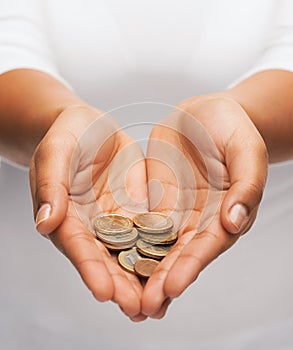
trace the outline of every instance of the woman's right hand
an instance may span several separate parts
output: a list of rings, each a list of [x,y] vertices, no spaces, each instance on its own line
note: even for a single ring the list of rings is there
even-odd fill
[[[148,205],[147,194],[145,160],[139,146],[119,128],[110,116],[90,107],[77,105],[66,108],[58,117],[38,146],[32,158],[30,170],[31,190],[37,229],[40,233],[48,237],[54,244],[72,263],[77,269],[85,283],[97,300],[102,301],[112,300],[118,304],[125,314],[135,321],[139,321],[146,318],[141,312],[141,304],[142,286],[137,277],[121,269],[103,245],[94,236],[92,226],[92,218],[101,213],[118,213],[133,217],[137,212],[146,211]]]

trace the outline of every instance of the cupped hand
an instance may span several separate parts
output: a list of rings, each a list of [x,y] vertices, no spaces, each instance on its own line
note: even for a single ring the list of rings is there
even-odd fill
[[[235,243],[240,236],[250,228],[255,219],[266,181],[268,160],[266,148],[262,138],[244,110],[235,100],[222,94],[217,94],[186,99],[165,119],[153,129],[149,140],[147,156],[147,170],[150,210],[165,212],[173,218],[179,237],[171,252],[164,258],[148,281],[144,289],[142,299],[142,313],[154,318],[163,318],[166,308],[161,308],[178,296],[194,281],[205,267]]]
[[[135,321],[146,319],[141,313],[141,306],[142,286],[137,277],[121,269],[105,247],[94,237],[92,221],[95,216],[101,213],[118,213],[133,217],[137,212],[146,211],[148,206],[145,161],[139,146],[119,128],[110,116],[87,106],[72,106],[67,108],[61,113],[39,145],[31,161],[30,175],[31,189],[37,228],[39,232],[51,239],[55,246],[68,257],[80,274],[85,283],[97,300],[102,301],[112,300],[118,304],[125,314]]]

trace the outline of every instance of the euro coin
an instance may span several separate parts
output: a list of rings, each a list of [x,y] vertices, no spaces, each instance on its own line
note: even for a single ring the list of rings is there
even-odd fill
[[[176,242],[177,238],[177,233],[175,232],[169,232],[161,234],[152,234],[146,233],[142,231],[138,230],[139,235],[141,239],[148,243],[161,245],[162,244],[164,245],[173,244]]]
[[[134,273],[134,265],[139,259],[143,259],[142,258],[137,251],[137,249],[136,248],[132,248],[132,249],[124,251],[121,251],[118,256],[118,261],[121,266],[128,271]]]
[[[128,217],[117,214],[104,214],[100,216],[99,216],[94,220],[94,224],[95,230],[101,233],[110,235],[118,233],[124,233],[129,232],[132,230],[133,226],[133,221],[129,218]]]
[[[138,239],[136,243],[137,249],[139,253],[148,257],[157,259],[161,259],[165,257],[170,251],[172,247],[172,245],[154,245],[150,243],[146,242],[141,239]]]
[[[122,245],[115,245],[103,242],[104,246],[110,250],[113,251],[122,251],[128,249],[129,249],[135,246],[136,242],[136,241],[126,244]]]
[[[107,243],[113,245],[125,245],[131,243],[135,243],[135,242],[137,238],[138,234],[137,230],[134,227],[130,232],[113,234],[105,234],[98,231],[96,231],[96,235],[102,242]]]
[[[171,218],[164,214],[156,212],[147,212],[145,213],[139,214],[134,217],[133,221],[136,226],[142,231],[149,233],[162,233],[167,232],[171,230],[173,226],[173,222]]]
[[[147,278],[151,276],[156,267],[158,266],[159,262],[155,260],[146,258],[144,258],[136,261],[134,265],[134,270],[137,275]]]

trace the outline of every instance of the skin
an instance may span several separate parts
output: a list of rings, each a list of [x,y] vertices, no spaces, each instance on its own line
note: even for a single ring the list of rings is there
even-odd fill
[[[150,138],[147,157],[148,180],[157,179],[163,186],[163,196],[159,202],[155,196],[156,191],[149,187],[150,209],[156,211],[162,211],[171,216],[179,228],[179,237],[173,249],[157,268],[148,281],[144,291],[142,303],[143,312],[152,317],[166,299],[178,297],[198,276],[205,267],[221,254],[232,246],[244,232],[248,230],[254,221],[266,180],[267,170],[267,156],[265,144],[255,127],[239,104],[230,98],[224,97],[208,96],[204,98],[187,100],[180,105],[181,111],[164,120],[154,128]],[[237,203],[245,204],[247,211],[247,219],[241,228],[232,224],[228,217],[231,207]],[[176,156],[176,162],[167,158],[175,152],[168,152],[170,145],[175,149],[181,150],[185,157],[181,160]],[[203,134],[198,124],[199,120],[207,134]],[[189,168],[183,164],[183,159],[188,161]],[[192,194],[196,193],[193,202],[191,200]],[[196,115],[196,124],[191,122]],[[172,129],[172,125],[177,125],[177,129]],[[187,177],[186,172],[194,176]],[[154,197],[156,204],[151,203]],[[162,146],[157,147],[158,141]],[[172,167],[172,172],[167,168]],[[211,198],[207,197],[210,192]],[[242,166],[249,163],[247,167]],[[192,189],[196,187],[196,192]]]
[[[73,264],[80,274],[82,279],[97,300],[102,301],[107,301],[111,300],[119,305],[126,315],[136,320],[146,319],[141,313],[141,305],[142,287],[138,277],[121,269],[107,250],[95,237],[91,229],[91,224],[94,217],[102,213],[115,213],[133,217],[137,211],[147,211],[147,197],[145,163],[138,145],[129,137],[117,128],[114,122],[107,116],[103,117],[102,113],[94,111],[87,107],[75,106],[66,108],[56,120],[38,147],[32,158],[30,170],[31,190],[34,206],[35,216],[41,203],[52,203],[52,208],[50,220],[41,222],[37,227],[40,232],[47,235],[54,244]],[[114,189],[110,188],[108,178],[117,179],[120,175],[120,168],[112,165],[116,157],[129,171],[127,175],[126,189],[133,201],[122,207],[129,199],[118,184]],[[87,133],[82,140],[82,148],[77,141],[87,129],[96,137],[89,138]],[[51,169],[54,169],[54,182],[50,177]],[[125,147],[128,152],[122,152]]]
[[[133,140],[122,132],[113,121],[103,117],[103,112],[89,106],[64,85],[48,75],[37,71],[20,69],[0,75],[0,151],[3,156],[20,164],[30,165],[31,190],[35,216],[43,203],[51,203],[50,217],[37,226],[38,231],[49,238],[71,261],[97,300],[104,301],[111,300],[117,303],[125,314],[135,321],[142,321],[148,316],[155,318],[163,318],[172,299],[179,296],[197,277],[204,268],[223,252],[229,248],[249,229],[255,218],[265,184],[268,160],[275,162],[293,158],[293,74],[285,71],[275,70],[261,72],[245,80],[232,89],[214,94],[193,97],[183,101],[177,106],[177,115],[169,116],[154,128],[150,138],[146,162],[142,158],[141,152]],[[154,274],[143,287],[136,277],[122,270],[105,249],[90,232],[88,219],[101,211],[121,213],[133,216],[136,212],[148,209],[164,211],[171,214],[179,228],[179,238],[171,253],[161,262]],[[184,174],[181,164],[168,157],[173,172],[165,168],[168,146],[184,154],[197,185],[197,195],[187,218],[181,214],[194,189],[192,181],[184,184]],[[201,125],[210,137],[212,148],[197,152],[196,146],[199,139],[197,128],[188,127],[181,116],[188,116]],[[246,219],[240,227],[230,220],[229,213],[234,204],[243,204],[247,211]],[[124,189],[111,165],[120,157],[125,157],[125,166],[129,171]],[[78,139],[93,124],[101,133],[97,139],[87,137],[81,148]],[[213,180],[212,187],[211,212],[205,210],[206,190],[211,184],[207,173]],[[163,196],[158,198],[153,184],[159,180],[163,188]],[[89,173],[94,187],[93,196],[86,180]],[[108,175],[115,180],[115,190],[109,188]],[[158,141],[166,145],[157,152],[155,146]],[[212,162],[210,171],[205,170],[204,161]],[[87,150],[99,150],[87,159]],[[176,193],[183,188],[183,193],[178,203]],[[131,156],[127,157],[122,149],[128,149]],[[179,187],[173,173],[182,181]],[[199,225],[204,216],[206,225]]]

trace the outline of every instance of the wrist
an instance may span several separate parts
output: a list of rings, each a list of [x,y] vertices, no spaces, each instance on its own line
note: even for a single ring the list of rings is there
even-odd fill
[[[196,97],[197,103],[205,103],[212,100],[218,100],[220,104],[222,100],[224,102],[230,101],[237,104],[245,113],[247,119],[251,121],[255,127],[255,130],[259,135],[263,141],[267,150],[268,150],[269,144],[266,143],[270,140],[269,134],[271,130],[271,125],[270,121],[263,119],[268,115],[268,111],[266,111],[267,106],[264,103],[262,108],[259,106],[255,106],[253,102],[244,94],[239,93],[239,90],[235,89],[225,90],[226,91],[217,92],[212,94],[208,94]],[[262,103],[259,101],[260,105]]]
[[[264,140],[268,150],[270,162],[276,162],[288,160],[293,158],[293,140],[292,136],[293,128],[293,73],[281,70],[268,70],[255,74],[226,92],[239,103],[258,129]]]
[[[0,154],[6,158],[23,165],[28,165],[30,159],[36,147],[59,115],[66,108],[70,105],[84,103],[73,92],[61,83],[49,75],[38,71],[27,69],[17,69],[1,75],[0,84],[0,121],[1,125],[0,132]]]
[[[203,126],[209,132],[211,137],[217,139],[226,140],[229,134],[229,130],[235,132],[240,135],[242,134],[242,128],[247,127],[250,131],[251,140],[253,140],[263,149],[263,153],[268,154],[268,149],[261,131],[256,124],[250,114],[247,113],[246,109],[235,96],[234,94],[229,91],[224,91],[215,93],[202,95],[186,99],[180,103],[178,107],[181,108],[195,117]],[[229,143],[229,136],[227,141]]]

